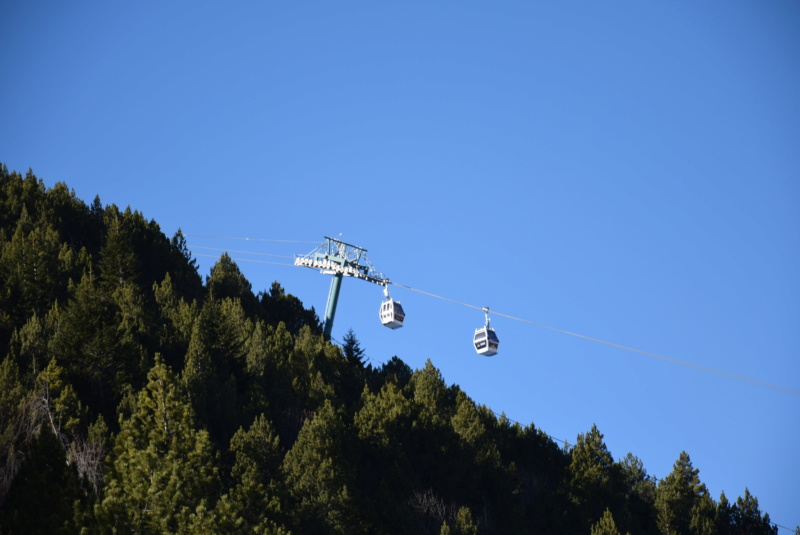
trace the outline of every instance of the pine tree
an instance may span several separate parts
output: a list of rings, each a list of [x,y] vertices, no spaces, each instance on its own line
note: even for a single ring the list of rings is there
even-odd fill
[[[9,533],[42,533],[65,534],[78,532],[73,524],[73,508],[75,501],[79,501],[86,496],[82,488],[75,468],[67,463],[64,449],[59,437],[55,436],[49,427],[43,427],[33,438],[26,450],[25,459],[10,485],[7,497],[0,510],[0,525]]]
[[[180,297],[176,287],[173,283],[171,276],[168,272],[161,283],[153,283],[153,293],[157,307],[154,321],[155,325],[154,334],[158,350],[162,355],[166,363],[175,369],[180,370],[183,366],[183,360],[189,345],[195,321],[198,314],[198,304],[194,300],[191,305],[187,304],[186,300]]]
[[[655,503],[656,486],[654,479],[648,476],[642,461],[630,452],[618,464],[622,477],[625,500],[625,513],[621,519],[625,525],[627,530],[633,533],[646,532],[653,532],[657,530],[656,526],[654,502]]]
[[[617,527],[612,514],[609,509],[605,509],[603,515],[596,524],[593,525],[591,529],[591,535],[621,535]]]
[[[192,257],[181,229],[178,230],[170,241],[170,249],[167,262],[167,273],[172,275],[177,291],[189,302],[200,297],[202,290],[202,280],[198,272],[198,268],[196,260]]]
[[[101,285],[106,294],[111,295],[119,288],[136,283],[136,277],[138,272],[137,259],[135,255],[129,229],[124,216],[120,213],[116,206],[112,205],[106,210],[105,215],[107,231],[104,244],[100,251],[100,260],[99,264]]]
[[[57,232],[47,225],[39,225],[29,216],[27,208],[23,205],[20,217],[10,241],[3,244],[0,250],[0,276],[4,282],[4,290],[8,293],[6,307],[11,313],[11,319],[15,326],[19,326],[34,314],[44,315],[56,299],[62,295],[66,281],[61,276],[60,256],[62,251]]]
[[[356,514],[356,505],[353,499],[351,473],[345,461],[345,428],[340,412],[333,407],[329,401],[325,401],[313,417],[306,420],[295,443],[285,456],[282,466],[286,488],[290,500],[287,510],[292,510],[296,529],[300,533],[330,533],[349,534],[363,531]]]
[[[458,535],[478,535],[478,528],[474,521],[473,517],[468,507],[460,507],[456,515],[454,533]]]
[[[120,310],[114,300],[100,289],[94,276],[88,271],[72,290],[73,296],[60,315],[61,321],[51,340],[50,349],[64,367],[79,396],[89,407],[93,413],[103,412],[109,422],[114,420],[113,411],[125,385],[141,379],[141,349],[120,335],[118,330]]]
[[[659,482],[656,494],[657,521],[660,532],[665,535],[682,535],[691,533],[690,528],[693,509],[702,496],[707,493],[705,486],[700,481],[698,476],[699,470],[693,467],[689,455],[684,451],[680,455],[673,467],[673,471],[664,479]]]
[[[732,535],[733,517],[733,511],[731,505],[724,492],[722,492],[719,501],[717,502],[715,514],[715,522],[717,535]]]
[[[273,327],[277,327],[278,323],[283,322],[287,330],[293,335],[297,335],[304,326],[310,327],[315,334],[322,334],[320,321],[313,307],[308,310],[304,308],[302,302],[296,297],[287,293],[276,280],[268,292],[259,293],[262,315],[267,324]]]
[[[406,533],[411,529],[410,512],[405,505],[415,486],[415,468],[410,462],[405,451],[407,444],[411,438],[413,413],[411,402],[394,382],[386,382],[378,394],[373,394],[365,386],[361,398],[361,408],[354,417],[354,427],[360,440],[359,461],[357,468],[358,487],[361,492],[360,508],[376,531]]]
[[[342,340],[343,343],[342,350],[345,357],[350,364],[354,366],[363,367],[365,352],[361,347],[359,342],[353,330],[349,329],[344,336]]]
[[[16,329],[12,335],[9,349],[12,356],[22,365],[23,369],[28,370],[34,374],[38,374],[49,358],[48,340],[52,337],[52,332],[47,332],[44,319],[35,313],[21,328]]]
[[[576,444],[571,453],[571,461],[567,471],[568,482],[567,493],[573,504],[577,507],[579,520],[584,529],[588,529],[595,520],[600,517],[603,511],[608,507],[619,514],[621,499],[619,488],[621,484],[621,478],[616,465],[603,440],[603,435],[594,424],[587,434],[580,433]]]
[[[732,511],[732,521],[733,533],[745,535],[770,535],[777,534],[778,530],[777,527],[771,525],[768,514],[762,515],[759,507],[757,498],[751,494],[746,487],[744,497],[738,497]]]
[[[20,455],[19,448],[19,436],[18,421],[25,394],[18,367],[11,356],[6,356],[0,364],[0,506],[4,501],[12,481],[18,470],[24,455]]]
[[[231,472],[231,476],[234,483],[230,492],[223,497],[216,509],[216,519],[218,531],[248,533],[280,533],[284,530],[273,519],[280,515],[279,503],[276,497],[270,495],[269,488],[273,479],[279,472],[283,452],[279,446],[279,439],[271,423],[261,414],[247,430],[240,428],[231,440],[230,450],[235,459]]]
[[[168,532],[191,533],[192,515],[212,507],[219,485],[215,455],[207,431],[197,430],[192,409],[180,392],[180,385],[158,356],[155,364],[148,375],[148,385],[137,395],[134,415],[121,421],[121,429],[116,439],[103,502],[96,509],[99,524],[108,532]]]
[[[218,445],[227,444],[235,431],[242,424],[237,413],[239,382],[244,382],[248,341],[253,324],[247,319],[238,299],[225,299],[206,302],[195,322],[187,353],[182,379],[200,421],[208,426],[212,437]]]
[[[227,253],[225,252],[211,269],[210,275],[207,279],[206,286],[209,297],[213,300],[228,298],[239,299],[243,308],[250,315],[254,315],[258,309],[258,304],[250,283],[241,272],[238,266]]]
[[[419,409],[421,418],[428,425],[443,426],[449,416],[446,406],[448,391],[440,371],[439,371],[428,358],[422,370],[417,370],[412,374],[409,386],[413,394],[413,400]]]

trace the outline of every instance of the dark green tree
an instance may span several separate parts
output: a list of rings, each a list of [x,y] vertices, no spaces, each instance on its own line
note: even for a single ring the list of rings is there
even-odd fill
[[[279,445],[279,439],[271,423],[262,415],[257,418],[248,430],[240,428],[231,440],[230,451],[235,460],[231,472],[234,487],[220,500],[215,512],[215,520],[217,531],[228,533],[287,533],[274,519],[280,516],[280,504],[276,496],[271,496],[270,487],[275,477],[279,474],[283,453]]]
[[[102,291],[91,272],[87,272],[76,287],[72,289],[73,296],[60,315],[60,322],[50,342],[50,351],[64,367],[81,400],[85,402],[93,413],[103,413],[108,421],[114,421],[114,409],[127,385],[139,386],[143,378],[141,366],[142,350],[130,337],[120,336],[119,325],[120,308],[112,297]]]
[[[22,212],[10,241],[4,243],[0,240],[0,278],[3,282],[5,296],[0,302],[8,313],[13,326],[18,327],[34,314],[43,316],[56,300],[64,297],[67,279],[62,276],[62,254],[66,262],[68,248],[60,243],[57,232],[47,225],[38,225],[28,214],[27,208],[23,205]],[[73,266],[63,266],[66,273]]]
[[[612,514],[609,509],[605,509],[603,514],[596,524],[591,527],[591,535],[621,535],[617,527]]]
[[[770,523],[769,514],[762,515],[759,507],[757,498],[751,494],[746,487],[744,497],[738,497],[732,509],[732,533],[739,535],[772,535],[778,533],[778,529]]]
[[[625,505],[624,524],[630,533],[651,532],[657,532],[654,502],[655,504],[656,485],[653,478],[648,475],[641,460],[631,453],[629,453],[618,463],[622,478],[625,497]]]
[[[154,335],[157,349],[162,355],[166,363],[175,369],[180,370],[183,366],[183,360],[189,345],[199,307],[196,300],[189,303],[179,295],[177,287],[173,284],[171,276],[168,272],[162,282],[153,284],[153,293],[156,305],[156,312],[154,316]]]
[[[206,286],[209,297],[213,300],[229,298],[239,299],[244,310],[251,316],[257,312],[258,304],[250,283],[241,272],[238,266],[227,253],[224,253],[211,269],[210,275],[207,279]]]
[[[207,425],[216,444],[221,447],[228,443],[233,434],[242,423],[237,408],[239,404],[239,385],[245,383],[246,356],[253,323],[248,319],[238,299],[225,298],[220,300],[210,300],[206,302],[194,324],[185,362],[182,379],[200,421]]]
[[[342,350],[345,357],[351,365],[356,366],[363,367],[364,363],[365,352],[362,348],[353,330],[349,329],[344,336],[342,340]]]
[[[450,419],[452,407],[448,389],[439,370],[428,359],[422,369],[414,372],[411,377],[409,384],[412,397],[420,412],[420,417],[429,425],[442,426]]]
[[[680,455],[673,467],[673,471],[664,479],[660,481],[657,490],[655,503],[657,514],[657,521],[660,532],[664,534],[689,534],[693,509],[703,495],[707,494],[707,490],[698,477],[699,470],[693,467],[689,455],[684,451]]]
[[[57,534],[78,533],[78,526],[73,525],[73,509],[75,502],[87,499],[87,494],[81,484],[74,466],[67,463],[64,449],[60,439],[54,435],[50,428],[45,426],[34,436],[26,449],[25,458],[11,483],[6,499],[0,510],[0,526],[9,533],[52,533]]]
[[[285,457],[282,465],[288,502],[286,509],[292,511],[292,527],[299,533],[317,534],[330,533],[350,534],[363,532],[364,527],[359,520],[352,491],[353,485],[352,472],[346,462],[345,449],[346,445],[345,426],[340,413],[329,401],[325,401],[313,417],[307,419],[296,441]]]
[[[620,516],[622,498],[620,494],[621,476],[603,440],[603,435],[594,424],[588,433],[578,435],[577,442],[571,453],[571,460],[567,472],[567,484],[566,493],[576,508],[580,529],[590,529],[591,525],[599,519],[606,508]]]
[[[167,274],[171,274],[178,292],[188,301],[190,302],[200,297],[202,289],[202,281],[198,271],[197,263],[189,251],[185,237],[179,228],[170,241],[170,249],[166,267]]]
[[[360,493],[360,508],[375,532],[413,533],[415,527],[411,520],[413,514],[408,505],[414,489],[418,486],[415,476],[415,468],[405,453],[411,439],[414,414],[412,404],[398,385],[391,381],[384,384],[379,393],[373,394],[365,387],[361,399],[361,408],[355,415],[353,424],[361,444],[357,476]]]
[[[105,215],[107,229],[104,243],[100,251],[99,268],[100,272],[101,286],[107,295],[111,295],[120,287],[135,284],[138,271],[137,259],[134,252],[130,231],[123,215],[119,211],[116,206],[112,205],[106,210]]]
[[[413,372],[411,368],[397,356],[394,356],[382,366],[377,377],[380,382],[390,380],[396,382],[399,386],[404,387],[408,384],[411,379]],[[380,384],[376,387],[380,389]]]
[[[21,381],[19,369],[13,358],[6,356],[0,363],[0,505],[1,507],[7,495],[10,485],[18,470],[24,455],[20,455],[20,416],[25,395],[25,390]]]
[[[191,533],[193,517],[214,506],[219,487],[216,456],[207,432],[196,428],[193,412],[171,371],[158,359],[148,375],[148,384],[137,396],[135,414],[121,422],[121,429],[116,438],[103,501],[96,509],[99,526],[104,532]]]
[[[717,535],[729,535],[732,533],[733,523],[733,510],[731,505],[724,492],[722,492],[719,500],[716,505],[715,518],[716,529]]]
[[[313,308],[307,310],[303,307],[302,302],[296,297],[287,293],[277,281],[272,283],[270,290],[259,294],[261,307],[261,313],[267,324],[277,328],[278,323],[283,322],[290,333],[297,335],[304,326],[310,327],[314,333],[321,334],[322,330],[319,319]]]

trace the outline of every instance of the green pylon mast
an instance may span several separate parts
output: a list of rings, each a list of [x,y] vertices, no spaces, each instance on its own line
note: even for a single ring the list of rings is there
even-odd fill
[[[343,277],[353,277],[386,287],[391,282],[374,268],[366,255],[366,249],[326,236],[324,242],[309,254],[295,256],[294,264],[298,266],[307,267],[320,270],[321,273],[333,275],[327,303],[323,327],[323,333],[325,338],[330,341],[335,313]]]

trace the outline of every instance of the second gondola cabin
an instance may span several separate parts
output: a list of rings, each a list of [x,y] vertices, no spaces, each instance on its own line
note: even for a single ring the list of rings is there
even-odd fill
[[[382,302],[379,314],[381,322],[385,326],[393,330],[403,326],[405,315],[403,308],[400,302],[396,301],[391,298],[389,298]]]
[[[492,356],[498,354],[499,340],[493,328],[486,326],[481,328],[476,329],[473,340],[474,346],[478,354],[486,356]]]

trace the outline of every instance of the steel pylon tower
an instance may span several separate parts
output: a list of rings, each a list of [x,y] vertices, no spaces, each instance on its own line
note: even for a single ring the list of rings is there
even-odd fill
[[[326,339],[330,341],[335,313],[343,277],[353,277],[386,287],[391,282],[380,273],[376,271],[366,255],[366,249],[326,236],[323,243],[307,255],[295,255],[294,265],[320,270],[321,273],[333,275],[329,292],[323,327],[323,334]]]

